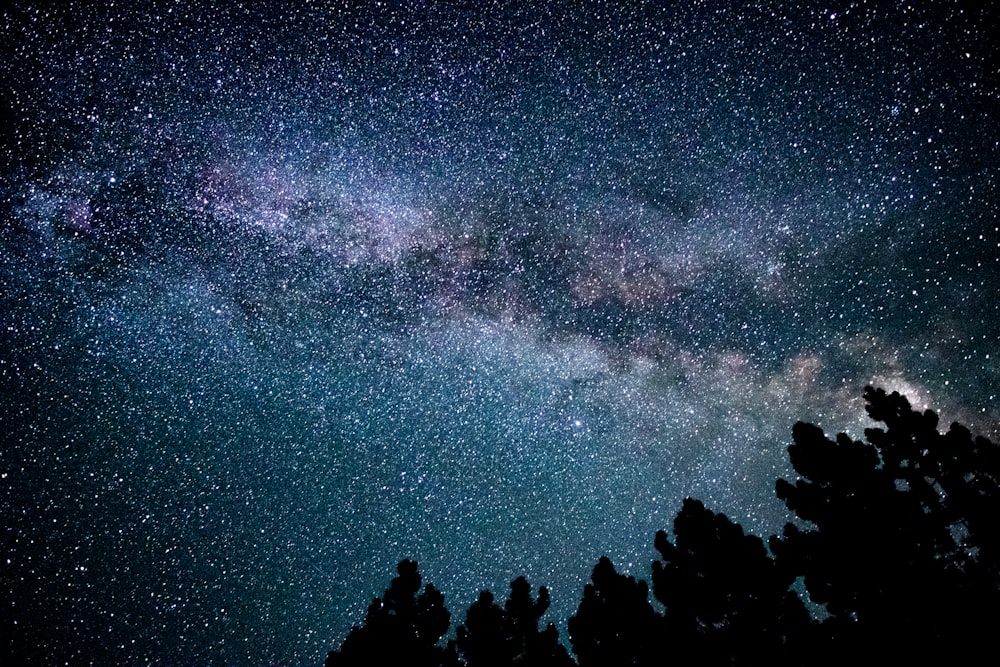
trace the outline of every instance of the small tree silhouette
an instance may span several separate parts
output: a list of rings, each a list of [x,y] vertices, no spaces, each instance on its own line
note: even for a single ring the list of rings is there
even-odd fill
[[[538,631],[538,622],[550,605],[549,593],[546,587],[540,587],[537,601],[532,599],[530,586],[524,577],[520,577],[511,582],[511,595],[505,605],[506,613],[512,624],[514,641],[518,654],[515,664],[536,667],[547,665],[554,667],[562,667],[574,664],[566,650],[559,642],[557,629],[553,623],[548,623],[544,630]]]
[[[648,603],[648,587],[646,583],[617,573],[611,561],[603,556],[595,567],[591,578],[592,583],[585,586],[583,597],[576,615],[570,618],[568,626],[570,640],[581,667],[614,667],[620,665],[653,665],[657,660],[658,640],[662,634],[662,620]]]
[[[457,629],[457,645],[466,664],[471,667],[522,665],[527,666],[569,666],[574,664],[563,647],[558,641],[558,633],[553,623],[549,623],[543,632],[538,630],[538,622],[550,604],[548,592],[544,586],[540,588],[537,601],[531,598],[531,587],[523,576],[511,582],[511,594],[503,609],[494,603],[494,596],[488,591],[482,591],[478,600],[468,610],[465,624]]]
[[[481,591],[478,600],[471,605],[466,614],[465,624],[457,629],[457,646],[468,667],[488,667],[512,664],[516,652],[511,639],[506,616],[502,608],[495,604],[493,594],[489,591]]]
[[[449,627],[450,614],[445,607],[443,595],[429,583],[419,595],[421,580],[416,561],[404,560],[397,565],[398,576],[392,580],[382,599],[375,598],[368,608],[364,626],[355,626],[348,635],[339,651],[331,651],[325,663],[326,667],[352,667],[356,665],[410,665],[418,667],[433,667],[454,663],[454,657],[436,644]]]
[[[699,501],[688,498],[674,521],[675,543],[671,543],[663,530],[656,534],[655,545],[664,561],[651,564],[654,596],[665,606],[665,619],[669,640],[674,650],[682,654],[698,656],[698,663],[711,665],[758,664],[761,656],[768,656],[771,663],[783,664],[790,660],[788,648],[790,639],[809,625],[809,616],[797,595],[789,590],[794,575],[780,571],[758,537],[745,534],[740,525],[732,522],[724,515],[711,512]]]

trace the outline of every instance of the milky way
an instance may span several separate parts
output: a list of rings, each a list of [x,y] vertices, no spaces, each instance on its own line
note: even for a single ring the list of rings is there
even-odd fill
[[[518,575],[551,588],[557,622],[572,613],[595,561],[608,554],[621,570],[647,579],[655,530],[669,528],[684,496],[696,496],[761,536],[778,530],[788,516],[773,495],[796,419],[861,435],[864,385],[876,383],[995,438],[1000,417],[1000,279],[997,182],[1000,138],[996,17],[972,3],[855,2],[739,7],[737,3],[409,3],[250,3],[207,10],[186,3],[62,4],[5,10],[0,30],[3,95],[0,254],[0,403],[4,630],[27,655],[94,664],[318,664],[389,582],[396,561],[411,557],[445,594],[456,623],[484,586],[499,593]]]

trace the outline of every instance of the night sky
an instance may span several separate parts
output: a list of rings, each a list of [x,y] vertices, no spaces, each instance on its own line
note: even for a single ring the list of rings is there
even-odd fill
[[[4,626],[30,654],[104,664],[319,664],[388,584],[400,559],[417,559],[425,579],[443,590],[455,625],[484,586],[504,596],[517,575],[551,589],[555,622],[573,613],[596,559],[607,554],[621,570],[648,580],[654,531],[669,528],[684,496],[695,496],[762,536],[778,531],[789,516],[773,495],[774,479],[791,474],[785,451],[796,419],[861,436],[864,385],[880,385],[994,438],[1000,424],[1000,198],[1000,106],[996,15],[976,2],[731,2],[397,2],[222,3],[214,10],[179,2],[49,3],[4,10],[0,27],[0,547]]]

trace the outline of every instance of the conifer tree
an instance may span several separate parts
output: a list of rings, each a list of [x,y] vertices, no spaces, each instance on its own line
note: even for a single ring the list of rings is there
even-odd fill
[[[576,614],[568,620],[569,637],[580,667],[613,667],[628,665],[642,666],[657,664],[660,659],[656,656],[658,639],[663,636],[662,620],[648,603],[648,584],[631,577],[617,573],[611,561],[603,556],[594,568],[590,583],[585,586],[583,597]]]
[[[810,597],[830,614],[824,622],[830,649],[824,653],[833,661],[867,657],[922,661],[968,659],[986,649],[1000,618],[1000,594],[996,555],[1000,454],[996,445],[983,438],[973,439],[967,429],[956,423],[944,434],[938,432],[936,413],[913,411],[905,397],[868,387],[865,393],[868,414],[886,427],[865,429],[867,444],[841,433],[832,441],[815,425],[796,423],[789,452],[792,464],[801,477],[793,483],[779,479],[776,495],[810,527],[786,526],[782,538],[771,538],[771,547],[782,566],[804,577]]]
[[[326,667],[351,667],[363,665],[410,665],[416,667],[435,667],[454,663],[454,656],[437,644],[449,627],[450,614],[445,607],[443,595],[429,583],[420,594],[421,579],[416,561],[404,560],[397,565],[398,576],[394,579],[382,598],[375,598],[368,608],[364,625],[354,627],[348,635],[339,651],[333,651],[327,656]]]
[[[770,663],[785,664],[796,659],[790,646],[809,624],[808,615],[798,596],[789,590],[794,577],[789,573],[781,571],[767,552],[761,539],[745,533],[740,525],[732,522],[724,515],[711,512],[699,501],[688,498],[674,521],[675,542],[670,542],[665,531],[657,532],[655,544],[663,559],[652,564],[653,595],[664,605],[668,642],[676,653],[698,656],[698,665],[758,664],[761,656],[769,656]]]

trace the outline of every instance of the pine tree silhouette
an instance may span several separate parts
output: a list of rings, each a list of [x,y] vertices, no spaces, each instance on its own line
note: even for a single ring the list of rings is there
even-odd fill
[[[795,577],[780,570],[767,552],[761,539],[744,533],[743,529],[724,515],[711,512],[699,501],[688,498],[674,521],[675,542],[671,543],[664,531],[657,532],[655,544],[664,561],[652,563],[653,593],[664,606],[668,642],[678,653],[698,656],[698,663],[706,665],[757,664],[763,655],[773,664],[785,664],[794,659],[790,653],[790,642],[810,624],[808,614],[797,595],[788,589]]]
[[[497,667],[510,665],[567,667],[574,664],[558,640],[558,633],[553,623],[549,623],[543,631],[538,631],[538,622],[550,604],[548,592],[545,587],[540,588],[537,600],[532,599],[530,586],[523,576],[511,582],[511,595],[502,609],[494,603],[494,596],[488,591],[482,591],[478,600],[468,610],[465,624],[457,629],[457,646],[468,667]]]
[[[421,580],[416,561],[404,560],[397,565],[398,576],[393,579],[383,598],[375,598],[368,609],[364,625],[351,630],[339,651],[331,651],[325,663],[326,667],[352,667],[356,665],[411,665],[417,667],[433,667],[455,663],[454,655],[438,646],[438,642],[449,627],[450,615],[444,605],[444,596],[429,583],[419,595]]]
[[[520,577],[511,582],[511,595],[505,605],[505,610],[513,628],[513,636],[517,654],[514,664],[535,667],[546,665],[561,667],[574,664],[563,646],[559,642],[557,629],[553,623],[548,623],[543,631],[538,631],[538,623],[550,604],[549,594],[546,587],[540,587],[537,600],[532,599],[530,586],[524,577]]]
[[[798,479],[776,481],[776,493],[803,523],[786,525],[781,537],[770,537],[770,555],[761,540],[696,500],[686,499],[674,522],[673,541],[661,530],[654,540],[662,559],[652,565],[653,594],[665,609],[661,615],[650,605],[648,584],[617,572],[608,557],[598,560],[575,615],[569,619],[569,640],[581,667],[647,666],[672,662],[703,665],[841,665],[848,661],[923,664],[978,662],[991,653],[993,634],[1000,620],[1000,447],[957,423],[941,434],[935,413],[913,411],[905,397],[869,387],[865,391],[868,415],[885,427],[865,429],[866,443],[841,434],[831,441],[817,426],[800,422],[794,426],[789,454]],[[510,597],[501,609],[489,591],[482,591],[447,650],[437,645],[450,622],[442,595],[430,584],[418,595],[421,583],[415,562],[402,561],[390,588],[370,605],[364,626],[353,628],[339,651],[330,652],[326,665],[443,665],[475,667],[540,666],[570,667],[572,663],[552,623],[539,632],[538,623],[550,604],[547,588],[541,587],[536,600],[524,577],[512,581]],[[794,589],[801,579],[813,602],[823,607],[818,619],[812,619]]]
[[[570,618],[568,626],[570,641],[581,667],[615,667],[619,665],[650,665],[658,663],[656,653],[658,641],[663,633],[662,620],[648,603],[648,587],[646,583],[618,573],[609,559],[603,556],[593,570],[592,583],[585,586],[583,597],[576,615]]]
[[[779,479],[775,491],[791,510],[815,527],[803,530],[789,523],[781,538],[771,538],[771,547],[782,566],[802,576],[812,600],[825,606],[831,617],[824,622],[828,646],[824,653],[831,663],[864,655],[870,658],[917,661],[970,659],[989,647],[988,641],[1000,618],[997,561],[998,446],[983,438],[972,439],[967,429],[955,423],[945,435],[937,432],[938,417],[931,411],[915,412],[904,397],[868,387],[865,393],[868,414],[887,427],[866,429],[867,444],[839,434],[833,442],[818,427],[800,422],[793,429],[794,444],[788,448],[792,464],[801,477],[794,484]]]

